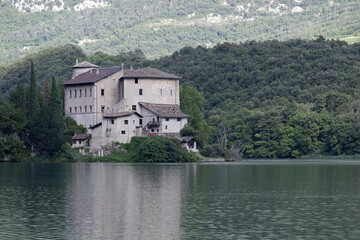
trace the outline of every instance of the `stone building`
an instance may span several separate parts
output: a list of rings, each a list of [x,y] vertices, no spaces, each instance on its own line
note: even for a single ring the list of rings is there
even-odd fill
[[[105,68],[84,61],[73,66],[73,73],[72,78],[64,83],[65,114],[69,116],[87,128],[90,135],[89,140],[89,149],[93,152],[100,152],[101,148],[114,142],[128,143],[133,136],[151,136],[156,135],[180,138],[180,131],[187,123],[189,116],[181,112],[180,108],[179,87],[179,81],[180,77],[150,67],[141,69],[125,69],[121,66]]]

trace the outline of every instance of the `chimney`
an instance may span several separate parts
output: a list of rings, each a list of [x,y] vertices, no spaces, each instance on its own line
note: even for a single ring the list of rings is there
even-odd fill
[[[78,63],[78,59],[76,59],[76,66]]]
[[[96,71],[96,74],[99,74],[99,69],[97,67]]]
[[[124,77],[124,65],[125,64],[121,63],[121,71],[120,69],[121,73],[121,77]]]
[[[130,64],[130,69],[133,70],[133,66],[131,65]]]

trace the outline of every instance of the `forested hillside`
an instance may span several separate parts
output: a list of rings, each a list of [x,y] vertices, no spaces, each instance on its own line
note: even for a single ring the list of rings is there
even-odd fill
[[[261,41],[269,39],[277,39],[282,40],[294,38],[312,39],[319,35],[323,35],[328,38],[339,38],[343,37],[349,41],[358,41],[360,37],[359,27],[360,11],[360,2],[356,0],[256,0],[195,0],[191,1],[175,0],[61,0],[54,1],[46,0],[1,0],[0,5],[0,62],[7,61],[48,48],[68,44],[75,44],[82,47],[87,54],[92,54],[99,51],[114,55],[124,52],[133,51],[140,49],[151,59],[169,54],[186,46],[195,47],[199,45],[210,47],[222,42],[232,42],[237,43],[253,40]]]
[[[122,53],[121,55],[113,56],[107,55],[99,52],[89,57],[85,54],[81,48],[75,45],[68,45],[47,49],[37,53],[31,54],[26,57],[15,60],[7,64],[0,64],[0,92],[7,93],[18,83],[29,83],[30,69],[29,65],[31,60],[33,61],[36,67],[36,73],[38,81],[42,86],[45,80],[49,80],[54,77],[61,82],[68,80],[71,76],[72,72],[72,67],[76,62],[76,60],[81,60],[88,59],[93,62],[98,63],[102,66],[109,66],[120,65],[123,63],[135,65],[147,59],[140,50],[134,52]]]
[[[221,44],[212,49],[201,48],[185,48],[169,57],[150,62],[152,66],[161,68],[183,76],[183,85],[192,85],[197,87],[204,95],[207,101],[205,109],[208,122],[213,128],[213,142],[221,145],[216,147],[228,149],[235,145],[239,150],[245,149],[244,156],[255,157],[296,157],[309,154],[352,154],[360,152],[360,90],[360,44],[349,45],[340,41],[327,41],[320,37],[314,41],[291,40],[284,42],[275,41],[257,42],[250,42],[238,45],[232,44]],[[208,148],[213,152],[219,150]]]
[[[125,59],[125,66],[141,67],[150,66],[182,76],[181,86],[195,86],[205,97],[204,110],[205,118],[211,129],[211,137],[202,141],[202,153],[211,156],[226,154],[229,158],[242,154],[246,157],[297,157],[316,154],[331,155],[360,153],[360,44],[348,44],[342,41],[326,40],[321,36],[314,40],[302,40],[298,39],[281,42],[276,40],[261,42],[252,41],[241,44],[223,43],[212,48],[196,47],[186,47],[169,56],[154,60],[146,60],[141,51],[115,56],[99,53],[83,58],[96,64],[112,66]],[[195,96],[196,102],[204,100],[191,89],[186,89],[191,91],[184,96]],[[206,124],[201,123],[200,129],[207,130]],[[207,137],[198,133],[197,138]],[[65,79],[64,75],[57,78]],[[192,102],[186,99],[182,102]]]

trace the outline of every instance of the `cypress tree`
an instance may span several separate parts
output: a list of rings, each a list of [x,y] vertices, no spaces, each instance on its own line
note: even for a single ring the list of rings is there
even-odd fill
[[[49,110],[50,114],[50,120],[49,127],[50,131],[49,140],[49,153],[52,155],[61,149],[61,146],[66,142],[64,134],[65,130],[65,125],[63,109],[62,97],[58,88],[58,86],[55,80],[55,78],[52,79],[51,94],[51,98]]]
[[[27,109],[27,115],[28,121],[27,128],[29,145],[37,147],[36,146],[39,140],[38,131],[39,125],[40,107],[38,95],[38,91],[36,83],[34,67],[34,63],[31,59],[31,73],[29,90],[28,94]]]
[[[16,86],[16,88],[10,95],[10,100],[14,105],[17,109],[21,109],[25,114],[26,106],[26,93],[24,85],[22,83],[18,82]]]
[[[36,83],[34,67],[34,64],[32,60],[31,61],[31,74],[29,90],[28,99],[28,110],[27,114],[29,121],[34,120],[35,120],[39,113],[40,109],[39,101],[38,96],[38,91]]]
[[[45,80],[44,83],[44,88],[43,101],[43,105],[49,105],[50,103],[49,87],[48,80]]]

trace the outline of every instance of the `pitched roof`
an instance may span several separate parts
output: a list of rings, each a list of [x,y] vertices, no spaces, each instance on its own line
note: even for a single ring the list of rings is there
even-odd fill
[[[147,68],[139,69],[133,69],[135,70],[128,69],[124,70],[124,76],[122,77],[129,78],[152,78],[171,79],[180,79],[180,77],[169,73],[167,73],[157,69],[149,67],[145,67]]]
[[[78,63],[71,67],[74,68],[98,68],[100,67],[87,61],[83,61],[83,62]]]
[[[93,129],[98,127],[102,125],[102,122],[100,122],[90,127],[89,128],[89,129]]]
[[[187,118],[190,116],[180,111],[180,106],[175,104],[157,104],[151,103],[139,102],[140,105],[144,107],[158,116],[162,117],[181,118]]]
[[[88,71],[77,76],[70,80],[65,82],[64,85],[72,85],[85,84],[94,83],[104,78],[121,70],[123,68],[119,67],[112,67],[110,68],[102,68],[92,69]]]
[[[75,134],[72,138],[72,140],[84,140],[90,137],[91,135],[92,134],[88,134],[78,133],[80,134]]]
[[[108,113],[104,113],[103,116],[105,118],[114,118],[128,116],[133,114],[137,114],[138,116],[142,118],[143,116],[137,112],[135,111],[131,111],[129,112],[120,112]]]

